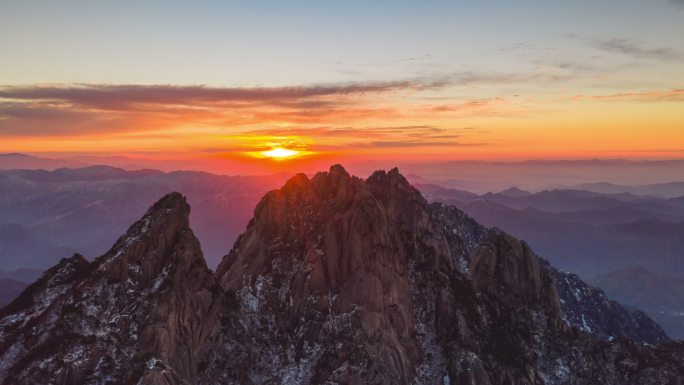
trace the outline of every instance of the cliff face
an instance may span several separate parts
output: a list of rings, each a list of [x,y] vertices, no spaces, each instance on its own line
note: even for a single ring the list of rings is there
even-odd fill
[[[191,383],[210,326],[216,318],[217,308],[213,306],[215,294],[213,274],[205,265],[199,245],[188,225],[189,207],[181,195],[169,194],[158,202],[120,238],[109,252],[91,263],[78,255],[63,261],[49,271],[3,311],[0,323],[0,349],[1,355],[0,378],[4,384],[28,384],[135,383],[142,379],[144,383]]]
[[[235,295],[240,308],[233,314],[238,324],[249,326],[238,333],[247,337],[244,366],[246,373],[235,381],[260,382],[259,377],[271,382],[285,377],[296,383],[308,378],[316,382],[332,381],[359,383],[369,381],[391,383],[406,383],[414,377],[415,366],[419,353],[415,339],[411,335],[414,325],[406,252],[398,246],[401,241],[384,208],[367,189],[363,180],[350,176],[339,166],[310,180],[302,174],[291,180],[280,190],[269,193],[255,210],[255,218],[216,271],[222,289]],[[235,319],[231,320],[222,333],[226,346],[232,346]],[[236,359],[228,351],[221,355],[227,364]]]
[[[300,174],[261,199],[251,223],[213,274],[206,268],[199,245],[188,225],[188,206],[179,194],[169,194],[153,206],[108,253],[91,263],[79,256],[61,262],[0,313],[0,383],[51,383],[228,384],[420,384],[451,383],[482,384],[676,384],[683,375],[684,346],[669,342],[655,323],[634,323],[612,302],[613,313],[592,312],[586,296],[569,300],[576,290],[590,290],[582,281],[571,281],[533,253],[528,245],[498,230],[487,230],[454,207],[428,203],[396,170],[376,172],[365,181],[349,175],[340,165],[310,178]],[[594,335],[578,329],[577,323],[589,320],[595,325]],[[656,347],[632,341],[665,341]]]

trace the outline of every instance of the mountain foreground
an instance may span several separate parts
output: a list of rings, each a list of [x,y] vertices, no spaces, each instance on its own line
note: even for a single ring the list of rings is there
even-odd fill
[[[626,309],[574,276],[557,270],[536,255],[527,244],[497,229],[484,228],[455,207],[427,202],[396,169],[376,172],[365,180],[351,176],[338,164],[310,179],[299,173],[280,189],[269,192],[258,204],[248,227],[213,273],[208,267],[189,223],[190,208],[181,194],[171,192],[152,206],[107,253],[91,262],[79,255],[62,260],[0,312],[0,384],[426,384],[680,384],[684,375],[684,344],[670,341],[660,327],[643,313]]]

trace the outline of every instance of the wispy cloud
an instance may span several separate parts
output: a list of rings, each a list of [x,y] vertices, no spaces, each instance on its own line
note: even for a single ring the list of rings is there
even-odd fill
[[[446,128],[429,125],[413,125],[409,126],[367,126],[353,127],[349,126],[343,127],[294,127],[251,130],[242,134],[257,138],[268,137],[284,141],[300,138],[311,138],[312,143],[307,143],[307,147],[314,142],[313,149],[322,150],[331,150],[330,143],[335,143],[334,148],[391,148],[465,146],[475,145],[463,142],[459,139],[473,129],[469,127],[459,128]],[[363,138],[362,142],[359,138]]]
[[[480,146],[482,132],[458,128],[458,121],[465,118],[484,118],[528,113],[505,98],[475,95],[487,86],[496,93],[500,85],[559,81],[544,74],[469,72],[455,72],[445,75],[432,75],[407,80],[363,82],[286,87],[247,87],[243,88],[167,85],[62,84],[25,86],[0,86],[0,139],[17,141],[38,140],[44,143],[86,143],[102,146],[106,143],[115,143],[122,148],[183,148],[191,152],[215,147],[230,152],[252,151],[278,146],[317,151],[362,148],[445,148],[457,146]]]
[[[425,91],[454,86],[511,84],[527,82],[531,80],[559,80],[555,77],[536,73],[506,73],[462,71],[445,74],[425,76],[408,80],[312,85],[308,86],[223,88],[202,86],[154,85],[67,84],[27,86],[0,86],[0,99],[58,101],[78,105],[114,109],[136,104],[178,104],[201,103],[243,103],[256,102],[280,105],[297,101],[339,96],[354,96],[404,91]]]
[[[144,85],[118,85],[80,84],[59,86],[7,87],[0,89],[0,98],[19,100],[64,102],[75,105],[109,109],[129,108],[134,105],[179,105],[213,103],[225,103],[229,106],[236,106],[240,104],[257,102],[265,104],[298,106],[297,101],[309,101],[301,107],[317,107],[310,103],[311,99],[329,97],[383,93],[404,90],[422,90],[446,86],[446,80],[433,79],[429,82],[423,83],[407,81],[328,85],[301,87],[287,87],[269,88],[265,87],[243,88],[220,88],[200,86]],[[326,106],[321,103],[318,107]]]
[[[588,100],[597,101],[678,101],[684,101],[684,89],[673,89],[672,90],[646,91],[622,93],[603,95],[575,95],[570,99],[577,101],[584,101]]]
[[[644,59],[671,60],[682,59],[684,54],[674,49],[667,47],[648,47],[641,43],[630,39],[618,38],[613,39],[595,41],[594,45],[598,48],[608,52],[621,54],[635,58]]]
[[[427,147],[476,147],[489,145],[486,143],[462,143],[454,141],[432,141],[416,140],[412,141],[406,140],[402,140],[398,141],[375,141],[364,143],[357,143],[352,146],[357,147],[391,148],[404,148]]]
[[[453,131],[461,129],[447,129],[438,127],[431,125],[412,125],[410,126],[367,126],[353,127],[349,126],[341,127],[325,127],[317,126],[305,128],[303,127],[294,127],[274,128],[250,130],[248,133],[254,135],[267,135],[274,136],[278,135],[299,136],[309,136],[313,132],[323,136],[330,136],[369,135],[373,136],[378,135],[398,134],[403,135],[418,133],[421,135],[429,135],[442,133],[446,131]]]
[[[388,120],[442,115],[475,113],[486,114],[496,107],[494,101],[477,100],[437,105],[425,104],[412,97],[419,93],[437,92],[449,86],[518,81],[522,79],[512,75],[493,75],[462,73],[445,76],[435,76],[403,81],[352,83],[290,87],[223,88],[199,86],[71,84],[63,85],[13,86],[0,87],[0,135],[25,136],[41,136],[82,134],[99,135],[109,132],[120,132],[164,130],[178,126],[213,127],[219,130],[259,124],[273,126],[280,123],[317,125],[335,123],[349,123],[372,119]]]
[[[405,91],[416,92],[442,89],[447,87],[496,85],[522,83],[533,81],[554,81],[561,80],[557,76],[535,73],[506,73],[461,71],[447,74],[425,76],[407,80],[313,85],[308,86],[224,88],[203,86],[155,85],[66,84],[26,86],[0,86],[0,99],[29,102],[51,103],[55,106],[76,106],[110,110],[129,109],[136,107],[143,110],[145,106],[165,105],[170,106],[211,104],[234,108],[251,105],[255,103],[280,107],[325,108],[345,97],[356,98],[366,96],[393,93]]]

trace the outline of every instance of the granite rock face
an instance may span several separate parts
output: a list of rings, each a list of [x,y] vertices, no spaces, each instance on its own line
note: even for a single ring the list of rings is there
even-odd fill
[[[480,246],[475,253],[471,265],[471,274],[476,286],[483,291],[496,296],[502,300],[524,305],[525,308],[541,308],[547,313],[553,326],[561,327],[561,312],[559,296],[552,279],[543,267],[540,258],[535,255],[526,243],[522,242],[507,234],[494,231]]]
[[[69,384],[128,383],[173,384],[192,383],[207,335],[218,316],[218,308],[214,306],[217,295],[212,272],[206,267],[199,244],[189,228],[188,218],[189,207],[180,194],[169,194],[158,202],[120,238],[109,252],[91,263],[78,255],[60,262],[2,311],[0,323],[0,382],[7,384]]]
[[[637,322],[618,303],[606,302],[613,312],[592,311],[591,296],[574,296],[579,291],[590,292],[592,288],[551,267],[523,242],[498,230],[484,228],[454,207],[427,202],[396,169],[376,172],[366,180],[353,177],[338,165],[311,178],[300,173],[282,187],[267,194],[257,206],[252,221],[213,274],[205,265],[200,247],[188,225],[189,208],[180,194],[170,194],[160,200],[103,256],[91,263],[79,256],[62,261],[0,313],[0,383],[143,384],[499,384],[679,384],[684,376],[684,345],[670,341],[648,317]],[[591,321],[591,330],[580,328]]]

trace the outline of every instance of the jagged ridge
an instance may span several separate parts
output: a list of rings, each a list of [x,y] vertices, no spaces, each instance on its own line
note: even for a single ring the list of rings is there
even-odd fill
[[[571,318],[564,298],[571,290],[558,290],[557,283],[567,277],[536,256],[526,244],[498,230],[488,231],[454,207],[428,203],[396,170],[376,172],[365,181],[350,175],[339,164],[312,178],[299,174],[261,200],[247,229],[213,275],[205,265],[199,245],[188,225],[189,206],[180,194],[169,194],[153,206],[105,255],[89,263],[79,256],[61,262],[0,314],[0,383],[51,383],[234,384],[298,383],[399,384],[469,383],[474,384],[662,384],[681,378],[684,347],[668,341],[655,347],[638,344],[623,337],[663,339],[655,327],[644,336],[621,324],[620,312],[611,312],[611,323],[595,323],[600,327],[613,328],[594,335],[574,328],[577,317],[590,316],[581,305],[573,309]]]
[[[206,336],[203,325],[212,321],[214,289],[213,275],[206,266],[197,240],[189,228],[189,207],[181,195],[173,192],[158,202],[120,238],[109,252],[91,263],[78,255],[60,262],[3,311],[4,318],[0,321],[0,350],[3,354],[0,367],[0,380],[6,384],[46,383],[47,378],[54,384],[109,383],[155,383],[160,376],[174,383],[193,376],[197,369],[196,357]]]

